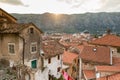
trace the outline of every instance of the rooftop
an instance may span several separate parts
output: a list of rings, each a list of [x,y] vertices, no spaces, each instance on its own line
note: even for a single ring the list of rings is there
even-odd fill
[[[97,46],[99,47],[91,46],[84,46],[84,47],[81,53],[80,52],[80,56],[83,60],[95,62],[99,63],[110,64],[110,49],[107,47]]]
[[[45,40],[47,41],[43,41],[42,44],[42,49],[44,53],[44,57],[46,58],[53,57],[57,55],[62,54],[64,50],[63,47],[59,44],[60,43],[55,40]]]
[[[98,38],[90,42],[91,44],[102,45],[111,46],[120,47],[120,37],[117,36],[112,34],[108,34],[100,38]]]
[[[83,73],[85,77],[86,78],[88,79],[86,80],[96,78],[95,73],[95,71],[93,70],[83,70]]]
[[[64,64],[68,64],[68,65],[73,63],[73,60],[77,58],[78,56],[78,54],[69,52],[68,51],[64,51],[63,58],[63,62]]]
[[[12,24],[6,24],[6,26],[1,26],[0,29],[0,33],[18,33],[25,28],[28,27],[29,24],[22,24],[14,23],[16,24],[12,23],[14,24],[10,23]]]
[[[113,57],[113,65],[120,66],[120,58],[118,57]]]
[[[101,72],[120,72],[120,66],[96,66],[96,71]]]
[[[96,80],[120,80],[120,73],[116,73],[118,74],[114,74],[112,75],[99,78]]]
[[[32,23],[25,23],[27,24],[19,23],[9,23],[11,24],[7,24],[4,26],[0,26],[0,33],[19,33],[24,29],[30,26],[31,25],[35,26],[42,34],[42,31]]]

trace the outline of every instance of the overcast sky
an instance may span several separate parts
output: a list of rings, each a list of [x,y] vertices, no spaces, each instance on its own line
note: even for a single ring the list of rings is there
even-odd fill
[[[57,13],[72,14],[84,13],[89,12],[120,12],[120,0],[0,0],[0,8],[1,8],[10,13],[37,13],[35,14],[41,13],[39,14],[47,12],[53,13]]]

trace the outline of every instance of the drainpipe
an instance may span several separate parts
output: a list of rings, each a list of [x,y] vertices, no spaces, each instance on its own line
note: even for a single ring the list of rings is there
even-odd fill
[[[22,60],[23,66],[24,64],[24,58],[25,46],[25,39],[19,35],[20,38],[23,39],[23,49]]]
[[[79,80],[81,80],[82,74],[82,60],[79,56]]]
[[[110,63],[112,66],[112,56],[114,51],[110,48]]]
[[[61,53],[60,60],[61,68],[62,70],[62,55]]]

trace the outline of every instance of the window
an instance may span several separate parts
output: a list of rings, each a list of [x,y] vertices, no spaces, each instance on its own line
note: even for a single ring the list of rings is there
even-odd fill
[[[96,74],[96,78],[100,78],[100,73],[97,72]]]
[[[76,64],[76,59],[74,61]]]
[[[30,28],[30,33],[34,33],[33,28]]]
[[[120,48],[117,48],[117,52],[120,53]]]
[[[35,42],[33,43],[31,43],[31,53],[36,53],[37,51],[37,43]]]
[[[8,43],[8,52],[11,54],[15,54],[15,44],[13,43]]]
[[[31,60],[31,67],[33,68],[37,68],[37,60],[33,60],[32,62]]]
[[[49,75],[49,80],[51,80],[51,78],[52,78],[50,74]]]
[[[78,60],[78,64],[80,62],[79,58]]]
[[[58,61],[60,59],[60,55],[58,55]]]
[[[114,52],[114,50],[112,50],[112,55]]]
[[[49,58],[48,61],[48,63],[51,63],[51,58]]]
[[[58,67],[57,70],[57,72],[60,72],[61,67]]]

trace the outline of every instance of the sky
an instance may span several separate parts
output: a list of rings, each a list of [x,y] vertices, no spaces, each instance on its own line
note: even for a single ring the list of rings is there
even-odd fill
[[[15,13],[26,14],[30,13],[35,14],[41,14],[46,12],[58,14],[74,14],[85,13],[90,12],[94,13],[99,12],[120,12],[120,0],[0,0],[0,8],[1,8],[10,13]]]

